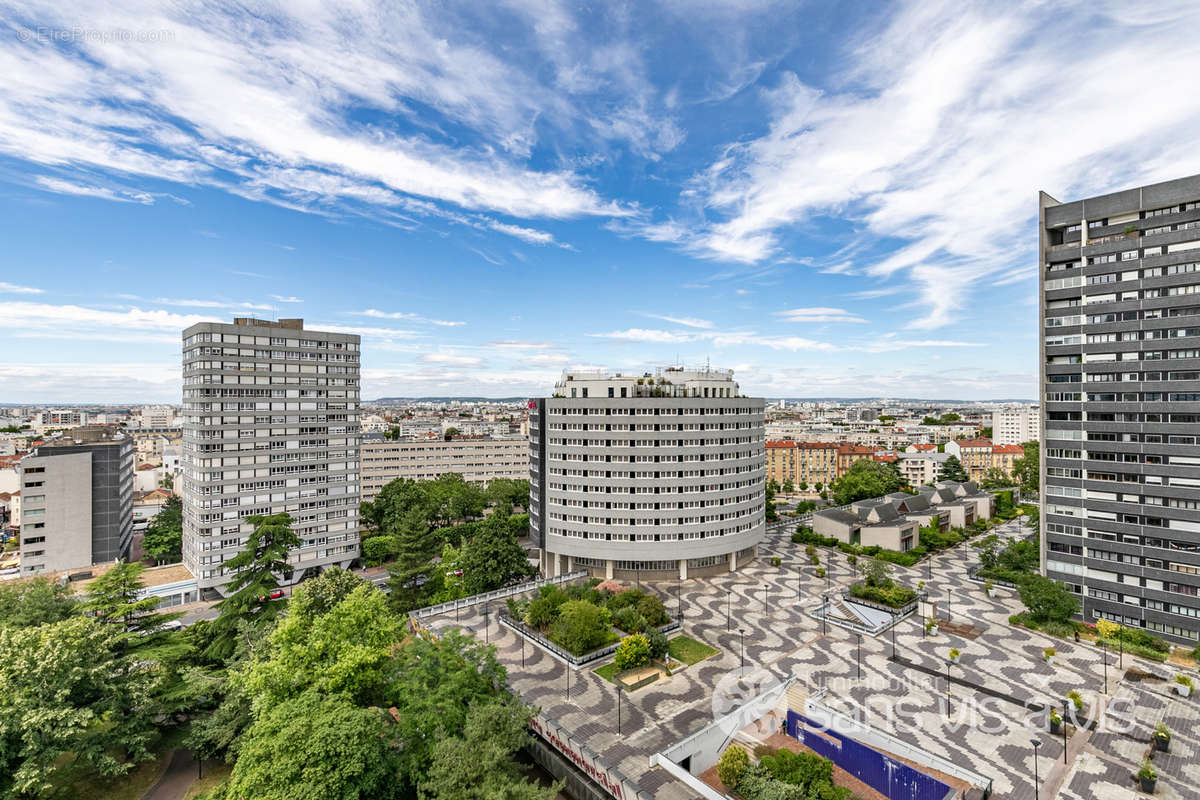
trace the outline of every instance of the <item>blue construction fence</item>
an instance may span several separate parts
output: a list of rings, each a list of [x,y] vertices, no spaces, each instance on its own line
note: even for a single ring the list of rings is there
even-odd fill
[[[818,754],[829,759],[843,770],[892,800],[942,800],[954,794],[952,787],[912,767],[830,729],[821,726],[790,709],[787,716],[787,733]]]

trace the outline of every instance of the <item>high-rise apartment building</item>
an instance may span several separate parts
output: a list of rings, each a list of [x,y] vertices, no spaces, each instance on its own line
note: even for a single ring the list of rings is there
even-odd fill
[[[19,462],[22,508],[20,532],[21,575],[29,575],[73,569],[128,557],[133,533],[132,502],[134,465],[134,440],[110,428],[90,426],[68,431],[62,436],[39,445]]]
[[[1044,193],[1040,196],[1042,420],[1042,512],[1043,570],[1048,576],[1067,583],[1081,597],[1084,619],[1106,618],[1188,642],[1200,638],[1200,392],[1200,175],[1062,204]]]
[[[217,590],[231,578],[221,565],[239,552],[249,531],[245,517],[287,512],[303,545],[290,555],[296,581],[334,564],[346,566],[359,555],[359,335],[306,330],[301,319],[269,321],[238,317],[232,324],[198,323],[183,331],[183,558],[202,590]]]
[[[555,387],[554,397],[530,401],[531,539],[540,550],[543,575],[557,575],[581,568],[601,577],[683,578],[733,570],[754,556],[764,533],[765,493],[764,400],[742,397],[730,370],[669,368],[640,375],[600,372],[566,371]]]
[[[1029,406],[1017,408],[1006,408],[997,410],[992,413],[993,445],[1019,445],[1025,442],[1037,440],[1040,435],[1040,406]]]

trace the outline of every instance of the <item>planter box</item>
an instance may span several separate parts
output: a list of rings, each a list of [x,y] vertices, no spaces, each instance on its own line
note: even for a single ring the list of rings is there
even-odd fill
[[[933,636],[938,635],[939,629],[937,625],[931,627],[928,631],[928,635]]]
[[[1175,685],[1175,689],[1178,694],[1183,697],[1189,697],[1192,691],[1192,687],[1190,687],[1184,684],[1177,684]]]
[[[1161,752],[1169,752],[1170,746],[1170,737],[1165,737],[1154,735],[1153,737],[1154,749]]]
[[[1143,792],[1154,795],[1156,786],[1156,779],[1151,779],[1139,777],[1140,788]]]
[[[1061,734],[1062,730],[1062,721],[1055,722],[1052,719],[1049,723],[1049,730],[1052,735],[1057,735]]]
[[[995,598],[998,594],[997,590],[993,588],[994,589],[985,590],[989,598]]]
[[[1053,656],[1044,657],[1047,664],[1053,665],[1055,657]]]

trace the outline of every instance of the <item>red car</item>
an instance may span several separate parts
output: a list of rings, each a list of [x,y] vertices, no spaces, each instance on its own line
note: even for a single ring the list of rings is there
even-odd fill
[[[267,594],[269,595],[259,597],[258,600],[261,603],[266,601],[279,599],[284,597],[284,591],[281,589],[276,589]]]

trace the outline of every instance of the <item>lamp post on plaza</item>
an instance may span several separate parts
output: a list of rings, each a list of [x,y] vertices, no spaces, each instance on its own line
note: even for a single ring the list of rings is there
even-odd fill
[[[618,700],[617,704],[618,720],[618,735],[621,735],[621,703],[623,687],[618,681],[617,688]]]
[[[744,629],[739,627],[738,631],[740,636],[740,669],[744,669]]]
[[[951,693],[950,672],[951,660],[945,661],[946,667],[946,715],[947,719],[950,719],[951,713],[950,704],[951,706]]]
[[[823,602],[822,609],[822,636],[827,635],[827,630],[829,607],[828,609],[829,602],[828,595],[823,593],[822,598]]]
[[[485,643],[490,642],[490,625],[489,621],[490,615],[490,605],[486,605],[483,614],[485,626]]]
[[[1033,747],[1034,757],[1034,778],[1035,800],[1038,800],[1039,796],[1038,756],[1038,749],[1041,743],[1038,739],[1034,738],[1030,740]]]
[[[763,609],[764,614],[768,613],[767,612],[767,600],[769,592],[770,584],[764,584]]]
[[[830,588],[832,567],[831,564],[831,552],[827,551],[826,568],[826,572],[827,590]]]
[[[952,594],[951,590],[948,586],[947,591],[947,620],[948,622],[952,621],[952,610],[951,612]]]
[[[727,589],[727,631],[731,629],[731,619],[730,614],[732,589]]]
[[[1105,642],[1101,641],[1100,646],[1102,650],[1102,655],[1104,674],[1104,693],[1108,695],[1107,668],[1107,646]]]
[[[1067,730],[1067,713],[1068,701],[1065,697],[1062,701],[1063,709],[1063,719],[1062,723],[1063,743],[1064,748],[1063,755],[1064,764],[1068,763],[1067,752],[1068,741]]]
[[[857,637],[857,676],[858,680],[861,680],[861,656],[862,634],[858,632]]]

